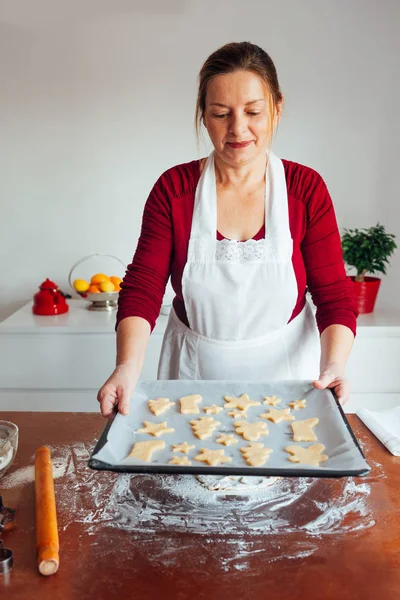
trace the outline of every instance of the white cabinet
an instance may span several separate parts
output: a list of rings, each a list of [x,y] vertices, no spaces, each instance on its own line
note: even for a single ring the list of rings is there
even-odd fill
[[[87,310],[88,303],[84,300],[69,300],[69,313],[56,316],[37,316],[32,314],[32,303],[27,304],[0,324],[0,410],[87,411],[98,411],[99,407],[96,397],[97,391],[114,368],[116,355],[115,312],[95,312]],[[150,338],[142,373],[142,379],[150,380],[156,379],[158,359],[160,352],[163,332],[168,318],[161,314],[157,325]]]
[[[115,313],[97,312],[88,311],[86,300],[69,300],[70,309],[68,313],[54,317],[40,317],[32,314],[32,303],[26,305],[0,324],[0,410],[98,411],[98,404],[96,398],[97,390],[113,370],[115,363]],[[348,365],[348,373],[352,390],[351,401],[345,406],[346,412],[353,412],[359,405],[387,408],[400,403],[400,310],[360,316],[358,324],[358,333]],[[168,317],[161,314],[149,342],[141,378],[145,380],[155,379],[163,334]]]

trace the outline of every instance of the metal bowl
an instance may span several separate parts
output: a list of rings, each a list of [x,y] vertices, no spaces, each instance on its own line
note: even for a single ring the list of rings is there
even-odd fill
[[[14,460],[18,447],[18,435],[19,431],[17,426],[13,423],[0,420],[0,478],[5,475],[5,474],[12,464]]]
[[[86,293],[79,294],[91,303],[88,307],[88,310],[97,311],[111,311],[117,309],[117,303],[119,292],[115,291],[115,292]]]
[[[98,311],[112,311],[117,309],[118,291],[108,292],[89,293],[77,292],[73,285],[73,274],[78,266],[92,259],[98,260],[98,257],[106,258],[110,258],[114,261],[117,261],[125,270],[125,264],[117,257],[112,255],[95,253],[81,259],[73,265],[69,273],[68,279],[72,290],[84,299],[88,300],[89,304],[87,306],[87,310]]]

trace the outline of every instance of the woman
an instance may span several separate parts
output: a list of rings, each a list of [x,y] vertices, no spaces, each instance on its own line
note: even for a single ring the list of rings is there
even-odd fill
[[[130,399],[140,374],[148,339],[159,313],[169,275],[176,294],[163,341],[158,374],[158,379],[208,379],[231,380],[312,379],[317,389],[334,388],[342,404],[348,399],[349,389],[344,375],[346,362],[354,340],[357,316],[351,282],[346,276],[342,258],[341,243],[331,199],[322,178],[312,169],[277,157],[271,151],[272,138],[280,118],[283,99],[274,65],[270,57],[258,46],[245,42],[227,44],[212,54],[200,70],[195,124],[203,123],[215,149],[208,158],[175,166],[163,173],[154,186],[145,205],[141,234],[135,254],[122,283],[117,316],[117,367],[98,393],[102,415],[109,416],[117,403],[120,413],[127,414]],[[315,316],[306,298],[307,287],[317,308]]]

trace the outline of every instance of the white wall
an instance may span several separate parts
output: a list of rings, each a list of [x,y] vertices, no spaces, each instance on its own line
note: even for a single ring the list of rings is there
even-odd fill
[[[399,152],[399,35],[400,3],[396,0],[201,0],[0,0],[0,213],[0,320],[30,299],[44,278],[50,277],[66,290],[69,268],[82,257],[94,253],[110,253],[129,263],[136,246],[144,202],[155,180],[166,168],[198,157],[193,124],[197,74],[207,55],[226,42],[249,40],[264,47],[275,60],[287,104],[274,150],[281,156],[310,165],[323,175],[332,194],[340,227],[366,227],[380,221],[400,237]],[[398,250],[381,290],[377,306],[393,305],[400,292],[400,254]],[[87,263],[87,277],[95,271],[112,269]]]

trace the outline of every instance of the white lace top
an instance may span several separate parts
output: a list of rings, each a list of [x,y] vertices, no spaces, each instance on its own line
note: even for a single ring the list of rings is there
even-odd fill
[[[256,262],[268,260],[274,261],[278,259],[277,246],[277,240],[274,238],[263,238],[258,240],[250,239],[246,241],[240,241],[225,239],[215,241],[215,246],[207,237],[190,238],[188,250],[188,259],[192,262],[206,262],[213,259],[217,262]],[[288,259],[292,255],[289,248]]]

